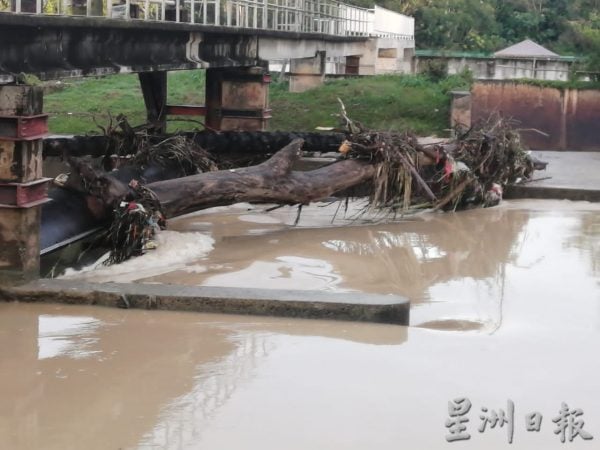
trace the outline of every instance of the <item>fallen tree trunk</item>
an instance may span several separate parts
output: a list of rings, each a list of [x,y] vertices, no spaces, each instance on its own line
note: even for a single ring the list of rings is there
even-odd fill
[[[152,182],[143,186],[160,205],[160,209],[167,219],[198,210],[240,202],[275,203],[288,205],[305,204],[322,199],[368,180],[375,175],[375,165],[359,160],[344,160],[313,171],[304,172],[292,170],[293,165],[301,158],[304,140],[295,139],[265,162],[249,167],[216,171]],[[137,183],[132,186],[110,173],[98,174],[91,164],[83,160],[72,159],[73,176],[78,179],[79,189],[86,189],[88,193],[98,199],[102,206],[96,208],[96,218],[108,217],[122,200],[133,200],[138,198]]]
[[[108,234],[112,250],[109,262],[116,263],[142,252],[158,227],[163,227],[165,219],[207,208],[232,204],[237,202],[274,203],[281,205],[302,205],[330,197],[336,193],[373,179],[377,170],[376,166],[366,161],[355,159],[343,160],[315,170],[304,172],[291,170],[302,154],[303,139],[295,139],[265,162],[252,167],[207,172],[180,178],[150,183],[144,186],[134,182],[128,185],[106,173],[98,175],[90,165],[80,161],[73,161],[73,166],[84,184],[102,204],[106,215],[113,214],[113,221]]]
[[[375,173],[375,166],[361,160],[344,160],[316,170],[305,172],[293,171],[292,167],[302,154],[301,149],[304,141],[297,138],[264,163],[252,167],[204,173],[183,178],[152,183],[147,186],[156,196],[164,214],[168,218],[210,207],[227,205],[239,202],[274,203],[285,205],[305,204],[327,198],[338,192],[372,179]]]

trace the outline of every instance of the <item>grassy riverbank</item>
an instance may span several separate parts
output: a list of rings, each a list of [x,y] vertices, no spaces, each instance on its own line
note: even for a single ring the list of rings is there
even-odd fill
[[[329,80],[320,88],[301,94],[289,94],[286,82],[275,82],[271,85],[270,100],[273,116],[270,126],[270,130],[311,130],[318,126],[335,126],[337,118],[331,116],[339,110],[337,97],[344,101],[349,115],[373,128],[384,130],[412,130],[421,135],[443,134],[448,125],[449,109],[449,90],[468,87],[468,77],[452,76],[435,83],[421,76],[387,76],[382,76]],[[145,116],[142,95],[135,75],[116,75],[95,79],[88,79],[65,82],[64,87],[45,96],[45,110],[51,115],[50,124],[51,131],[55,133],[82,133],[99,131],[97,124],[104,126],[108,123],[110,115],[125,114],[132,124],[143,123]],[[204,71],[182,71],[169,73],[169,104],[202,104],[204,99]],[[194,129],[199,124],[176,121],[169,124],[170,129]]]

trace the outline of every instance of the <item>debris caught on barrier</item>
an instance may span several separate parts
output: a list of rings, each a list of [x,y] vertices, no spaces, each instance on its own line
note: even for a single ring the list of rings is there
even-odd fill
[[[153,164],[163,167],[177,167],[184,176],[147,183],[140,179],[126,185],[108,172],[100,173],[81,160],[75,161],[74,168],[85,192],[98,198],[113,218],[107,234],[111,252],[108,263],[117,263],[151,249],[154,232],[166,225],[166,219],[202,209],[242,202],[296,205],[300,206],[334,196],[343,199],[358,195],[354,189],[358,187],[369,200],[365,212],[395,217],[425,210],[455,211],[464,209],[494,206],[501,201],[504,188],[511,183],[529,179],[544,163],[533,160],[523,145],[517,128],[511,121],[496,115],[466,130],[455,129],[455,137],[443,143],[421,144],[416,136],[408,132],[386,132],[371,130],[348,117],[344,105],[340,100],[342,128],[337,130],[345,137],[339,146],[336,160],[327,166],[305,172],[292,170],[302,155],[303,139],[295,139],[269,158],[257,165],[219,170],[216,158],[185,136],[169,136],[157,144],[131,137],[120,138],[120,149],[125,141],[136,146],[136,155],[124,163],[137,167]],[[122,117],[120,123],[127,123]]]

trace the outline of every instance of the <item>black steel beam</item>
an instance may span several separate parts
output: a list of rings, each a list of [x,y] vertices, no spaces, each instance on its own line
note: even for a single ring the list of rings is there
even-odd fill
[[[7,14],[0,13],[0,75],[34,74],[43,80],[50,79],[132,72],[144,72],[200,68],[209,66],[252,66],[258,64],[257,36],[230,33],[226,34],[212,32],[195,35],[179,27],[173,29],[154,26],[148,23],[146,28],[135,26],[123,27],[116,21],[107,19],[91,21],[96,26],[80,27],[81,21],[86,22],[85,18],[71,18],[67,20],[54,21],[49,17],[42,17],[41,26],[37,16],[25,16],[26,20],[7,20]],[[21,16],[9,15],[9,19],[21,19]]]
[[[74,17],[23,15],[0,13],[0,78],[7,75],[34,74],[42,80],[130,72],[144,72],[215,67],[243,67],[263,65],[258,56],[259,38],[268,38],[328,42],[361,42],[367,39],[363,37],[332,36],[314,33],[299,33],[168,22],[152,22],[140,20],[124,20],[93,17]]]

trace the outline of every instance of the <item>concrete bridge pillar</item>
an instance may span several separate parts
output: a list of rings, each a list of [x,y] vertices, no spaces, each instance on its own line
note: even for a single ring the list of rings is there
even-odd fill
[[[142,72],[138,73],[141,88],[147,113],[147,122],[153,125],[153,130],[158,133],[162,133],[166,132],[167,100],[167,71],[156,71],[154,72]]]
[[[315,57],[296,59],[291,60],[290,68],[289,91],[299,93],[323,85],[325,77],[326,52],[320,51],[316,53]]]
[[[270,76],[263,67],[231,67],[229,68],[209,68],[206,72],[206,124],[209,128],[217,130],[265,131],[272,112],[268,107]]]
[[[47,115],[42,114],[43,104],[43,92],[41,87],[9,85],[0,87],[0,281],[18,281],[30,279],[39,275],[40,231],[41,204],[47,202],[47,184],[49,179],[42,177],[42,138],[48,133]]]

